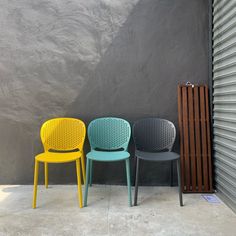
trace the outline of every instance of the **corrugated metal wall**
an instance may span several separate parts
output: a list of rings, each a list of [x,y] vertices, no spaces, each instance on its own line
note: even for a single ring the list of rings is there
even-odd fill
[[[215,176],[215,182],[217,191],[227,204],[231,206],[236,211],[236,0],[214,0],[213,3],[213,92],[213,115],[214,123],[213,127],[214,133],[214,154]]]

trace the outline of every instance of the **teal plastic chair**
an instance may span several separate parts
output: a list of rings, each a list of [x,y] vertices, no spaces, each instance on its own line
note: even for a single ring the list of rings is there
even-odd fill
[[[128,192],[128,198],[129,206],[132,206],[130,174],[130,155],[127,151],[128,146],[131,134],[131,129],[130,125],[126,120],[118,118],[111,117],[102,118],[96,119],[91,122],[88,127],[88,136],[91,148],[91,151],[87,155],[86,176],[86,180],[84,200],[84,206],[87,206],[87,201],[89,182],[91,187],[92,181],[93,161],[111,162],[114,161],[125,161],[126,165],[126,169]]]

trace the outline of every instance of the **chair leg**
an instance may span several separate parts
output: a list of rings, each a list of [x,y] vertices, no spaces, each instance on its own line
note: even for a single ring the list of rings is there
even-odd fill
[[[135,158],[135,160],[134,173],[135,171],[134,175],[133,182],[132,186],[135,186],[135,179],[136,173],[137,161],[137,157],[135,156],[134,160]]]
[[[82,198],[82,193],[81,178],[81,172],[80,165],[80,161],[78,158],[76,161],[76,167],[77,177],[78,191],[78,195],[79,205],[81,209],[83,207]]]
[[[82,155],[80,159],[81,159],[82,172],[83,178],[83,182],[85,185],[86,178],[85,163],[85,158],[84,153],[82,150]]]
[[[48,188],[48,163],[45,162],[44,165],[45,179],[45,187]]]
[[[90,186],[92,186],[93,172],[93,162],[94,161],[90,160],[90,174],[89,178],[90,182]]]
[[[183,206],[182,190],[181,181],[180,165],[180,161],[178,158],[177,163],[177,168],[178,182],[179,194],[179,198],[180,206]]]
[[[89,183],[90,169],[90,164],[91,160],[90,162],[89,158],[87,158],[86,169],[86,180],[85,187],[84,202],[84,206],[87,206],[87,201],[88,191]]]
[[[130,159],[128,159],[130,158],[126,159],[126,169],[127,179],[128,195],[128,202],[130,207],[132,206],[132,202],[131,187],[130,172]]]
[[[36,159],[35,161],[34,176],[34,182],[33,197],[32,208],[34,209],[36,208],[37,192],[38,179],[39,163]]]
[[[170,186],[173,186],[173,161],[171,161],[170,164]]]
[[[135,191],[134,202],[134,206],[137,206],[138,189],[139,174],[139,165],[140,159],[136,157],[136,167],[135,174],[136,172],[135,177]]]

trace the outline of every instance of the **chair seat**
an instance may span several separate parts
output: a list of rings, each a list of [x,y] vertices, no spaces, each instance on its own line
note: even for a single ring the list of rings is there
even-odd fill
[[[136,150],[135,153],[136,157],[137,157],[144,160],[153,161],[169,161],[176,160],[180,158],[180,155],[176,153],[172,152],[148,152]]]
[[[35,158],[37,161],[51,163],[62,163],[71,162],[76,160],[81,157],[82,153],[79,151],[74,152],[59,153],[51,152],[45,152],[38,155]]]
[[[128,152],[124,151],[108,151],[110,152],[102,151],[92,151],[87,154],[87,158],[92,159],[90,160],[103,161],[115,161],[124,160],[128,158],[129,158],[130,154]]]

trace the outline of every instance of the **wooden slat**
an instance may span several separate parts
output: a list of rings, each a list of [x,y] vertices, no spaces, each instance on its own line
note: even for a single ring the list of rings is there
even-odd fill
[[[185,181],[186,187],[186,191],[190,191],[190,168],[189,149],[189,143],[188,118],[188,109],[187,104],[189,104],[185,101],[188,101],[187,93],[187,89],[188,88],[184,87],[182,89],[182,99],[183,117],[183,135],[184,153],[184,157],[185,163],[184,167],[185,173],[185,177],[186,183]]]
[[[194,119],[194,109],[193,104],[194,106],[193,99],[193,88],[189,86],[188,89],[188,104],[189,110],[188,108],[189,118],[189,130],[190,148],[190,152],[191,170],[191,183],[192,191],[196,191],[196,168],[195,149],[195,138]]]
[[[212,191],[213,188],[212,183],[212,168],[211,151],[211,143],[210,124],[209,105],[209,99],[208,88],[206,85],[205,90],[206,106],[206,118],[207,124],[206,122],[207,128],[207,152],[208,164],[208,168],[209,184],[209,191]]]
[[[180,140],[180,148],[181,164],[181,181],[182,191],[184,191],[185,183],[184,167],[184,163],[183,152],[184,154],[183,147],[183,132],[182,111],[182,89],[180,85],[178,87],[178,120],[179,124]]]
[[[201,127],[201,136],[202,154],[203,172],[203,179],[204,187],[204,191],[207,191],[209,188],[208,168],[207,153],[207,148],[206,129],[206,121],[205,102],[205,96],[204,87],[200,87],[200,117],[201,123],[200,121]]]
[[[195,134],[196,148],[196,152],[197,170],[197,180],[198,192],[201,192],[202,190],[202,170],[201,153],[201,145],[200,128],[200,123],[199,119],[200,115],[199,108],[199,89],[198,87],[194,87],[194,107],[195,125]]]

